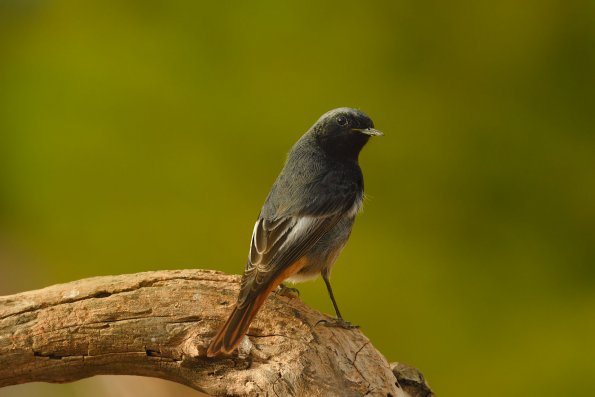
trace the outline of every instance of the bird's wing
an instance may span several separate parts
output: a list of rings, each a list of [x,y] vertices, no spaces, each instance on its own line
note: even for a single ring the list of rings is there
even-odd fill
[[[323,236],[337,224],[343,215],[344,211],[335,211],[323,216],[309,216],[305,215],[287,216],[270,220],[262,217],[258,219],[254,227],[248,260],[242,281],[238,304],[240,308],[247,303],[254,294],[265,288],[286,269],[299,259]]]

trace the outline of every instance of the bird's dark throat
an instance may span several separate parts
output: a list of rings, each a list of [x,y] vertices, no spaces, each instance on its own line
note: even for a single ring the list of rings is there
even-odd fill
[[[369,139],[369,136],[361,133],[351,131],[344,134],[329,136],[318,136],[318,143],[329,156],[334,158],[346,160],[353,160],[357,161],[360,152]]]

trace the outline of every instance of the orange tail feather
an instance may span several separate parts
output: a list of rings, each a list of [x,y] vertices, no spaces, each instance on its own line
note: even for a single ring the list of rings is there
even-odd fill
[[[225,324],[211,342],[207,350],[207,357],[215,357],[222,354],[230,354],[239,345],[247,330],[251,322],[271,292],[280,285],[283,280],[296,273],[307,264],[307,259],[303,256],[281,272],[256,294],[254,298],[248,300],[248,304],[241,308],[235,307]]]
[[[223,354],[231,354],[240,343],[254,317],[270,293],[270,291],[264,291],[247,305],[239,310],[236,306],[225,324],[213,339],[208,347],[207,354],[208,357],[214,357]]]

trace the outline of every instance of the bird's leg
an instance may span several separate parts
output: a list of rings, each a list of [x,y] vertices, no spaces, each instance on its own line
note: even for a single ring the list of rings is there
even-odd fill
[[[300,296],[300,293],[298,289],[293,287],[289,287],[282,283],[277,288],[275,292],[280,295],[283,296],[291,298],[296,298]]]
[[[334,297],[334,296],[330,282],[329,276],[328,276],[327,272],[323,272],[322,276],[327,288],[328,292],[336,313],[337,318],[343,320],[339,310],[338,306]]]
[[[315,325],[322,324],[331,327],[339,327],[347,329],[359,328],[359,326],[351,324],[350,322],[344,320],[341,315],[332,290],[329,277],[329,273],[325,271],[322,272],[322,277],[326,285],[328,292],[336,313],[337,318],[331,320],[327,320],[323,319],[318,321]]]

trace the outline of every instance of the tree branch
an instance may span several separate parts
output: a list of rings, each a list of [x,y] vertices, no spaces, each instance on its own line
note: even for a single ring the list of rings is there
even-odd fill
[[[212,395],[331,396],[406,396],[386,360],[359,330],[349,330],[314,325],[324,316],[309,308],[298,299],[273,294],[253,322],[237,354],[231,357],[210,359],[205,356],[208,343],[231,310],[238,291],[239,277],[206,270],[182,270],[150,272],[126,275],[90,278],[0,298],[0,386],[39,381],[58,383],[68,382],[99,374],[121,374],[149,376],[171,380]]]

